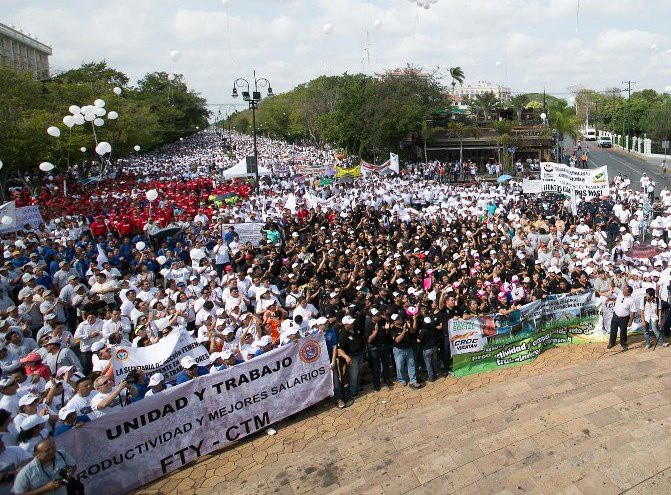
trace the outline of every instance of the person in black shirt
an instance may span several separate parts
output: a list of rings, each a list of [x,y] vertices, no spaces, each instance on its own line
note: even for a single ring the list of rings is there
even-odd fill
[[[375,308],[371,308],[370,312],[372,323],[370,333],[367,338],[370,353],[373,384],[375,390],[379,391],[381,387],[381,379],[390,387],[392,386],[391,378],[389,374],[389,362],[391,347],[391,338],[379,311]]]
[[[348,384],[347,397],[353,401],[358,394],[360,383],[360,372],[364,354],[366,350],[366,345],[364,335],[364,322],[365,316],[362,312],[356,319],[347,314],[342,320],[342,328],[339,335],[338,342],[338,356],[345,361],[348,380]]]
[[[404,321],[402,317],[396,313],[391,316],[393,322],[390,327],[390,334],[393,340],[393,354],[396,367],[398,382],[404,386],[410,383],[410,387],[414,389],[421,388],[417,380],[414,353],[412,347],[412,340],[416,334],[414,322],[413,320]]]
[[[436,323],[433,318],[427,316],[423,318],[417,337],[417,342],[421,350],[429,381],[433,382],[437,379],[438,367],[436,342],[440,336],[436,327]]]

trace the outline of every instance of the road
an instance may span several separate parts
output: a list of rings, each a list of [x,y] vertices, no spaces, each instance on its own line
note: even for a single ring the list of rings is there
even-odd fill
[[[626,175],[630,178],[632,190],[640,188],[640,179],[643,173],[652,178],[656,185],[657,194],[665,184],[671,186],[671,173],[667,173],[667,178],[663,177],[661,169],[643,158],[618,148],[604,149],[597,148],[596,143],[589,142],[589,167],[596,167],[607,166],[610,180],[618,174]]]

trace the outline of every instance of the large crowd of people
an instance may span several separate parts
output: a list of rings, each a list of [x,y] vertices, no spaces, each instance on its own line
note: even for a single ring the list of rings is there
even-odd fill
[[[558,195],[524,195],[518,182],[472,181],[456,184],[425,173],[425,166],[408,166],[401,174],[383,177],[377,175],[350,181],[295,181],[290,178],[296,161],[332,165],[342,162],[332,151],[260,139],[260,162],[289,171],[288,177],[263,178],[259,196],[246,181],[223,181],[220,174],[251,152],[249,137],[232,135],[233,154],[227,154],[219,134],[206,131],[176,144],[123,162],[114,179],[103,178],[87,186],[71,183],[66,197],[58,179],[35,196],[20,187],[12,192],[18,205],[40,204],[45,223],[35,229],[21,225],[16,232],[3,235],[0,271],[0,464],[3,470],[3,491],[13,482],[17,493],[27,492],[29,474],[16,473],[37,452],[54,459],[53,438],[130,403],[209,373],[217,373],[310,334],[324,334],[333,371],[335,407],[349,407],[369,382],[372,389],[397,386],[419,388],[451,372],[448,320],[509,312],[526,303],[554,294],[594,291],[600,297],[616,298],[614,329],[621,331],[621,345],[627,349],[626,329],[637,313],[662,343],[670,328],[669,307],[671,216],[671,191],[665,188],[647,211],[648,191],[634,191],[626,178],[615,177],[609,196],[582,199],[574,213],[570,200]],[[207,367],[186,356],[174,384],[159,374],[138,373],[134,383],[115,379],[111,362],[113,346],[149,347],[174,332],[188,332],[211,354]],[[262,223],[258,242],[242,242],[238,230],[244,222]],[[656,250],[653,257],[641,259],[629,255],[645,234]],[[650,293],[639,308],[631,302],[631,291],[642,287]],[[158,200],[149,202],[145,192],[156,189]],[[452,170],[433,164],[431,170]]]

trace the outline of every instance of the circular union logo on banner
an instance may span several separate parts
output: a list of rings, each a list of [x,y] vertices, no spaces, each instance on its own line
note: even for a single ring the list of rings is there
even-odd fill
[[[545,171],[548,172],[548,173],[553,171],[554,169],[554,168],[553,164],[549,163],[546,163],[544,166]]]
[[[320,345],[316,342],[312,341],[307,341],[301,348],[299,354],[302,361],[309,364],[317,361],[320,355],[321,351]]]
[[[124,360],[128,358],[129,356],[128,351],[122,348],[121,348],[116,351],[116,358],[119,360]]]

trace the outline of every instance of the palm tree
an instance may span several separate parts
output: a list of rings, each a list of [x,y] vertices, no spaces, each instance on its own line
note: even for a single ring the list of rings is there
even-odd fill
[[[449,74],[452,79],[452,83],[451,83],[454,95],[455,87],[458,82],[461,86],[465,78],[464,72],[459,66],[450,68],[449,69]]]
[[[575,115],[573,109],[564,107],[566,108],[558,108],[550,110],[549,121],[549,126],[557,131],[558,143],[559,147],[563,149],[563,140],[567,135],[576,141],[581,123],[579,117]],[[561,161],[562,154],[560,150],[557,160]]]
[[[448,124],[448,132],[458,138],[460,143],[460,157],[459,159],[460,163],[463,163],[463,142],[465,138],[477,138],[481,135],[480,131],[477,127],[468,125],[458,122],[453,122]]]
[[[529,97],[525,94],[520,94],[513,97],[509,100],[510,107],[516,112],[518,121],[521,125],[522,119],[522,113],[527,106],[529,102]]]
[[[477,117],[481,112],[486,122],[491,114],[491,113],[495,111],[499,104],[498,99],[492,91],[477,95],[472,99],[470,101],[470,105],[475,111]]]

